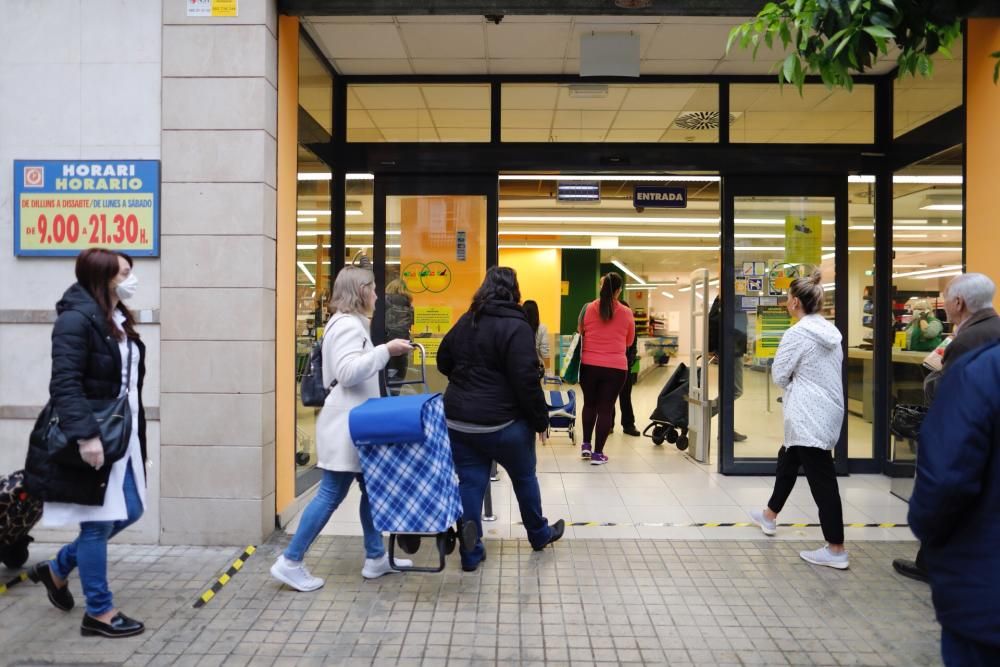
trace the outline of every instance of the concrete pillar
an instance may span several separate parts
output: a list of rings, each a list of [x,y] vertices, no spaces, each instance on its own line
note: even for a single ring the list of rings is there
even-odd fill
[[[183,1],[163,4],[162,256],[162,449],[161,542],[165,544],[250,544],[269,534],[274,527],[275,355],[275,261],[277,57],[277,21],[275,0],[240,0],[238,18],[187,18]]]

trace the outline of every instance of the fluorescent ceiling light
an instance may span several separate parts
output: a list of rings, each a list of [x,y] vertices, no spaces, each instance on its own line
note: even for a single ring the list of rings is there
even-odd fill
[[[550,230],[518,230],[500,229],[499,236],[588,236],[592,237],[603,236],[649,238],[689,238],[718,239],[721,233],[676,232],[612,231],[563,230],[559,229]]]
[[[848,180],[849,183],[875,183],[875,175],[849,175]]]
[[[605,175],[583,174],[500,174],[499,181],[556,181],[574,179],[583,179],[595,181],[620,182],[666,182],[670,181],[677,182],[718,182],[722,179],[718,176],[704,175]]]
[[[646,284],[644,280],[636,274],[630,270],[627,266],[618,260],[612,260],[612,264],[620,269],[629,276],[635,280],[641,285],[645,285]]]
[[[297,236],[328,236],[332,233],[328,230],[297,230]]]
[[[737,239],[781,239],[785,238],[785,234],[767,233],[737,233],[733,236]]]
[[[927,204],[920,207],[921,210],[938,211],[963,211],[963,204]]]
[[[963,267],[960,265],[946,265],[928,269],[921,270],[899,273],[893,273],[891,277],[895,278],[910,277],[938,273],[945,271],[952,271],[959,270]]]
[[[661,294],[666,297],[672,299],[676,298],[675,297],[672,293],[665,291],[661,291]]]
[[[297,174],[298,181],[327,181],[332,180],[332,172],[306,172]],[[345,175],[346,180],[353,181],[363,181],[374,180],[374,174],[358,173],[350,173]]]
[[[913,225],[893,225],[893,231],[917,231],[922,232],[927,231],[950,232],[957,232],[961,231],[961,227],[957,226],[935,225],[923,225],[915,224]],[[848,230],[857,231],[874,231],[874,225],[851,225]]]
[[[653,287],[673,286],[677,284],[676,281],[670,281],[668,282],[649,282],[642,284],[629,284],[625,286],[625,290],[644,290]]]
[[[331,245],[327,244],[297,244],[297,250],[314,250],[320,248],[324,248],[328,249],[332,247]]]
[[[319,219],[315,217],[297,217],[297,222],[315,222]]]
[[[960,185],[964,182],[962,175],[893,175],[892,182],[896,184],[921,184],[944,185]],[[849,183],[874,183],[877,178],[873,175],[852,175],[848,177]]]
[[[303,272],[313,285],[316,285],[316,281],[314,275],[309,271],[304,262],[300,261],[296,264],[302,272]]]
[[[835,258],[836,254],[834,251],[833,253],[829,253],[821,255],[821,260],[826,260]]]
[[[928,264],[919,263],[917,264],[893,264],[894,268],[926,268]]]
[[[750,225],[773,226],[785,226],[786,220],[782,218],[735,218],[734,222],[738,225]],[[835,224],[834,219],[822,219],[822,225],[827,226],[831,226]]]
[[[915,279],[921,280],[934,279],[957,276],[962,274],[964,272],[961,270],[955,270],[953,271],[941,272],[916,276]]]
[[[893,232],[893,238],[904,239],[923,239],[928,238],[928,234],[897,233]]]
[[[332,210],[300,210],[297,215],[310,216],[328,216],[332,215]],[[352,209],[345,210],[345,215],[350,216],[359,216],[363,215],[362,210]]]
[[[711,218],[677,217],[623,216],[573,216],[565,215],[553,216],[531,215],[502,215],[498,217],[498,222],[547,223],[561,222],[582,223],[599,223],[603,224],[616,223],[630,223],[640,225],[663,223],[678,223],[692,225],[718,225],[720,221],[719,217]]]
[[[591,244],[592,248],[609,249],[619,248],[618,236],[593,236],[591,239]]]

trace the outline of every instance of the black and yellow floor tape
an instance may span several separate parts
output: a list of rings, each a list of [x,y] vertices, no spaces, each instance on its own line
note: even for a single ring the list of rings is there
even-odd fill
[[[215,597],[218,592],[242,569],[248,559],[256,551],[256,547],[252,545],[247,547],[243,553],[237,558],[224,574],[223,574],[197,599],[193,605],[196,609],[202,607]]]
[[[22,572],[16,577],[3,583],[0,583],[0,595],[6,594],[11,587],[28,580],[28,576],[27,572]]]
[[[566,526],[579,527],[675,527],[720,528],[733,528],[752,527],[756,525],[749,522],[645,522],[627,523],[605,522],[567,522]],[[845,523],[844,528],[909,528],[907,523]],[[804,528],[815,527],[821,527],[821,523],[777,523],[778,527]]]

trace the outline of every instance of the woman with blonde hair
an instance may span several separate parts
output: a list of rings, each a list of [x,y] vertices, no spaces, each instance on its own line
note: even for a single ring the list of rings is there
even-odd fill
[[[409,340],[411,336],[411,329],[414,322],[414,310],[412,297],[403,279],[394,279],[386,285],[386,307],[385,318],[386,340],[399,339]],[[387,366],[387,379],[389,383],[405,381],[408,366],[409,356],[405,354],[391,358]]]
[[[842,337],[838,329],[821,315],[823,300],[822,274],[817,270],[810,277],[797,278],[791,283],[786,308],[797,322],[783,334],[771,369],[774,382],[783,389],[784,443],[779,452],[773,494],[765,509],[751,511],[751,519],[769,536],[776,534],[777,518],[795,485],[800,466],[804,468],[810,489],[818,507],[821,526],[827,545],[816,550],[800,552],[800,557],[808,563],[846,570],[849,565],[848,553],[844,548],[843,512],[832,452],[840,437],[844,416],[843,360]]]
[[[304,555],[349,491],[352,481],[357,480],[361,493],[360,518],[364,534],[366,558],[362,572],[363,577],[373,579],[392,572],[380,533],[374,527],[358,454],[350,435],[348,420],[351,409],[380,394],[378,375],[392,357],[407,354],[411,348],[409,341],[397,339],[375,346],[370,339],[370,319],[377,299],[373,272],[367,268],[346,265],[338,274],[334,283],[330,305],[332,315],[325,328],[322,343],[324,384],[331,389],[317,419],[318,467],[324,470],[317,494],[303,512],[298,528],[289,545],[270,570],[273,577],[294,589],[305,592],[319,589],[325,581],[311,575],[303,563]],[[396,563],[404,567],[411,565],[409,561],[396,558]]]

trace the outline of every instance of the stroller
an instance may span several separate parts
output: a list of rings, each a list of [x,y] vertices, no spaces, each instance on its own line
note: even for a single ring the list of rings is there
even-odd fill
[[[390,533],[389,558],[392,568],[405,571],[440,572],[445,568],[445,556],[453,552],[458,542],[464,550],[473,550],[478,539],[478,530],[475,522],[461,522],[462,508],[457,476],[454,469],[442,396],[438,394],[419,394],[371,399],[351,411],[349,418],[350,433],[358,450],[369,498],[373,522],[377,530]],[[396,544],[407,554],[417,553],[422,537],[435,537],[439,560],[438,567],[398,567],[395,560]],[[425,364],[426,354],[422,346],[415,345],[420,350],[422,377],[426,376]]]
[[[687,366],[681,363],[670,377],[659,394],[656,407],[650,416],[651,423],[647,425],[643,432],[644,436],[650,437],[655,445],[660,446],[665,440],[684,452],[688,446],[688,406],[686,398],[688,392],[690,372]]]
[[[560,389],[552,390],[546,389],[544,393],[548,410],[549,424],[546,436],[550,437],[553,432],[566,432],[572,444],[576,443],[575,431],[576,417],[576,393],[572,388],[564,391]],[[556,376],[546,376],[543,380],[543,385],[552,385],[561,387],[563,383],[562,379]]]
[[[0,477],[0,561],[7,567],[13,569],[20,568],[29,559],[29,546],[33,539],[28,534],[40,518],[42,513],[42,501],[28,494],[24,487],[24,471],[17,471],[9,475]]]

